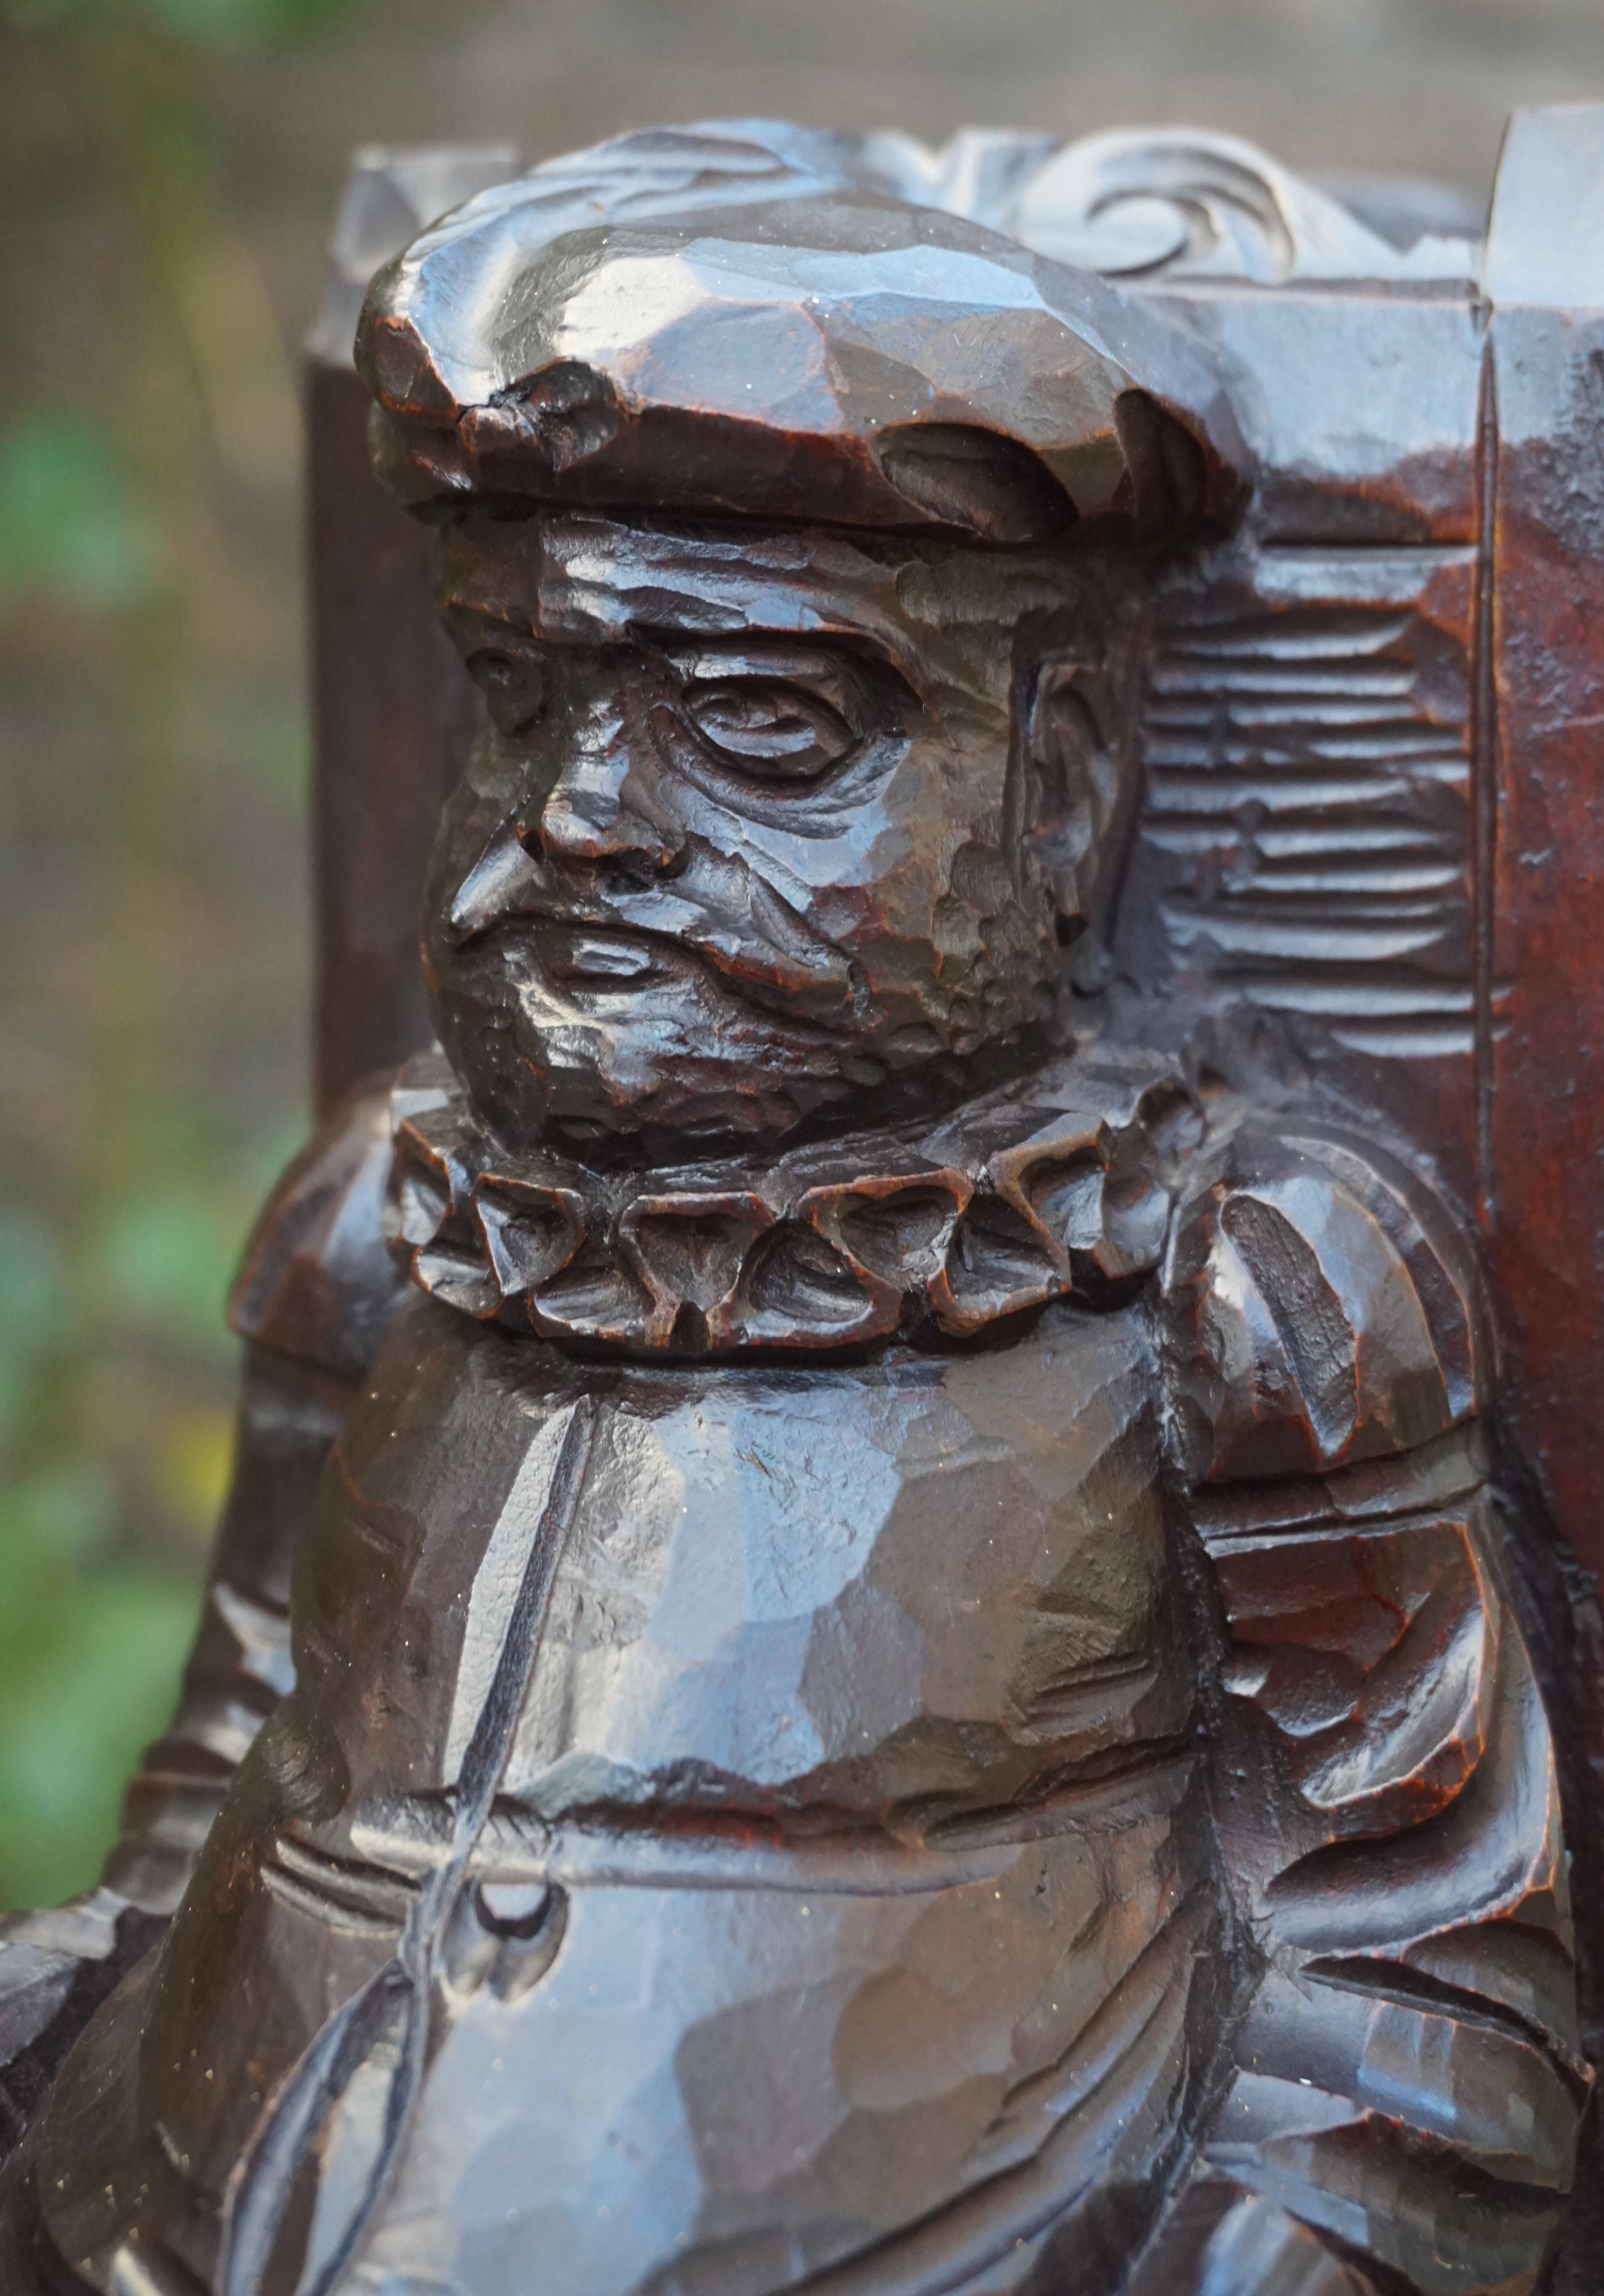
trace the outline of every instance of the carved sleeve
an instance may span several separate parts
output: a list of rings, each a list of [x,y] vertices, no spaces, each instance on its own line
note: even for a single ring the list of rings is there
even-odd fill
[[[1528,1652],[1500,1578],[1477,1416],[1491,1375],[1486,1325],[1469,1253],[1419,1181],[1379,1154],[1332,1135],[1232,1143],[1183,1210],[1169,1256],[1166,1292],[1175,1439],[1223,1619],[1227,1646],[1215,1793],[1222,1858],[1239,1918],[1246,2005],[1234,2026],[1188,2201],[1196,2253],[1188,2286],[1259,2288],[1249,2260],[1321,2241],[1331,2292],[1372,2284],[1467,2296],[1534,2286],[1568,2183],[1587,2080],[1576,2026],[1573,1947],[1553,1749]]]
[[[201,1621],[187,1666],[177,1710],[163,1736],[146,1751],[124,1801],[121,1833],[102,1874],[105,1886],[147,1911],[167,1913],[174,1907],[231,1778],[260,1726],[293,1682],[288,1626],[288,1572],[296,1531],[350,1396],[344,1382],[254,1346],[247,1355],[237,1425],[234,1479],[214,1548]]]
[[[360,1091],[334,1111],[274,1191],[252,1236],[230,1314],[247,1346],[233,1483],[211,1558],[205,1609],[172,1724],[146,1754],[126,1797],[121,1833],[97,1889],[61,1907],[0,1916],[0,2159],[18,2142],[66,2050],[109,1989],[163,1931],[239,1761],[293,1677],[288,1628],[289,1570],[299,1524],[324,1460],[381,1335],[401,1283],[382,1245],[380,1224],[390,1152],[387,1078]]]
[[[388,1077],[357,1091],[333,1111],[274,1191],[250,1242],[230,1308],[230,1322],[247,1343],[233,1480],[212,1555],[205,1611],[173,1724],[146,1755],[125,1802],[122,1835],[105,1869],[105,1885],[147,1910],[167,1912],[175,1905],[229,1780],[258,1729],[293,1682],[288,1626],[289,1578],[294,1544],[310,1495],[357,1385],[375,1353],[400,1283],[381,1242],[381,1218],[390,1153]]]
[[[287,1618],[288,1558],[302,1509],[343,1413],[348,1388],[326,1375],[254,1346],[248,1355],[238,1425],[234,1480],[213,1554],[206,1604],[174,1718],[160,1741],[147,1750],[125,1800],[121,1831],[97,1889],[60,1907],[0,1916],[0,2160],[19,2142],[68,2048],[113,1984],[162,1935],[232,1776],[260,1724],[292,1681]]]
[[[1492,1345],[1475,1260],[1449,1216],[1412,1171],[1378,1150],[1329,1129],[1294,1136],[1236,1135],[1211,1160],[1181,1213],[1168,1250],[1166,1273],[1174,1428],[1182,1470],[1192,1485],[1322,1473],[1363,1462],[1408,1454],[1475,1416],[1492,1387]]]

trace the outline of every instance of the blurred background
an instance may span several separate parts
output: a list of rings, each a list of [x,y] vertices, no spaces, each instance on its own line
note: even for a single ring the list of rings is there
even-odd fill
[[[1506,111],[1519,103],[1604,94],[1601,0],[0,0],[0,1905],[49,1902],[92,1882],[137,1748],[163,1721],[193,1620],[207,1538],[227,1472],[233,1355],[221,1306],[253,1209],[306,1127],[309,955],[305,828],[308,769],[301,593],[298,348],[318,306],[327,236],[352,146],[508,136],[535,159],[644,121],[757,111],[847,126],[895,124],[937,140],[966,122],[1037,125],[1064,134],[1156,119],[1235,129],[1312,172],[1430,173],[1485,199]]]

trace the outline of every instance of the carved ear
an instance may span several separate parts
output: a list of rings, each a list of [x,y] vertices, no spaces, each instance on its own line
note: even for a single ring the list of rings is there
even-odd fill
[[[1133,389],[1122,393],[1115,404],[1116,426],[1126,463],[1133,527],[1139,541],[1156,540],[1194,529],[1202,522],[1206,507],[1207,478],[1207,459],[1201,444],[1160,402],[1146,392]]]
[[[1027,729],[1027,747],[1036,792],[1032,836],[1058,914],[1060,938],[1068,946],[1093,918],[1103,873],[1101,863],[1119,792],[1117,760],[1103,724],[1096,673],[1073,656],[1046,659],[1038,668]]]

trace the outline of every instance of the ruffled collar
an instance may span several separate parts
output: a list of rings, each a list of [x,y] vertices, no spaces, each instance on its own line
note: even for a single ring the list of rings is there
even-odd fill
[[[1075,1292],[1095,1305],[1123,1296],[1159,1262],[1179,1169],[1200,1135],[1199,1111],[1174,1058],[1103,1039],[968,1103],[935,1127],[879,1130],[800,1147],[768,1162],[722,1160],[670,1168],[605,1172],[550,1150],[512,1157],[476,1121],[452,1073],[437,1054],[410,1063],[391,1095],[396,1150],[386,1213],[386,1242],[416,1284],[462,1313],[560,1343],[687,1357],[855,1348],[899,1336],[915,1344],[970,1338],[1002,1318]]]

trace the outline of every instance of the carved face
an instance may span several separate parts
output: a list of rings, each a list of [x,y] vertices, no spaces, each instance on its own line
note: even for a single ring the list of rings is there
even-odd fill
[[[1108,749],[1108,614],[1085,576],[1046,554],[806,529],[644,528],[580,513],[499,521],[479,511],[443,536],[439,605],[493,719],[442,822],[427,896],[426,963],[444,1045],[482,1114],[512,1146],[546,1136],[665,1156],[717,1144],[776,1145],[809,1123],[938,1104],[1052,1020],[1068,943],[1087,915],[1114,808],[1115,772]]]

